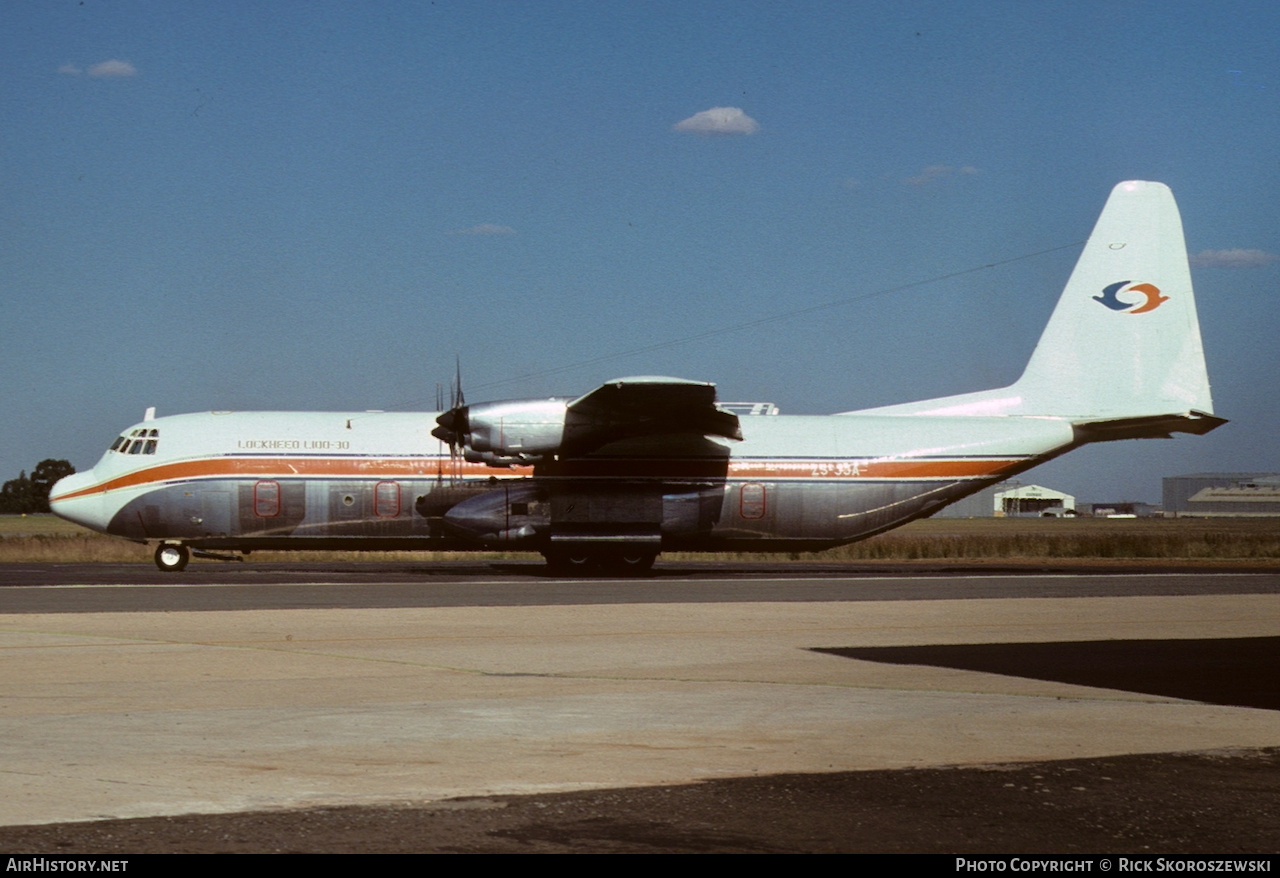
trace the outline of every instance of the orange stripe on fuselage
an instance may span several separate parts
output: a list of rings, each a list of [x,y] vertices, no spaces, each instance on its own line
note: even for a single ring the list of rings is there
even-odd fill
[[[971,459],[760,459],[752,460],[596,459],[582,458],[548,466],[548,476],[578,478],[705,478],[728,477],[738,480],[819,479],[964,479],[996,476],[1026,463],[1026,458]],[[313,477],[356,479],[434,478],[442,472],[453,478],[518,478],[532,476],[535,468],[524,465],[500,470],[483,464],[428,457],[401,458],[353,457],[219,457],[167,463],[137,470],[53,499],[57,501],[143,485],[199,479],[250,477],[266,478]]]
[[[348,457],[332,458],[289,457],[221,457],[161,464],[127,473],[104,482],[54,499],[62,500],[147,484],[210,478],[253,476],[265,478],[291,476],[349,478],[432,478],[442,471],[447,475],[471,477],[505,474],[523,476],[532,475],[532,467],[514,467],[509,470],[496,470],[480,463],[452,462],[433,457],[405,458]]]
[[[730,462],[729,475],[734,478],[763,480],[796,478],[807,479],[959,479],[995,476],[1026,463],[1027,458],[962,459],[820,459],[783,461],[767,460],[744,460]]]

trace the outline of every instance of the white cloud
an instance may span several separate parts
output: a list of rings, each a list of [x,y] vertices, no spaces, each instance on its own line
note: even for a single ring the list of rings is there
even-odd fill
[[[926,167],[916,176],[906,178],[902,181],[910,185],[919,186],[928,184],[936,180],[958,175],[972,175],[978,173],[978,169],[972,166],[957,167],[946,165],[932,165]]]
[[[751,135],[759,129],[759,124],[752,118],[746,115],[743,110],[733,107],[715,107],[695,114],[675,124],[672,130],[708,135]]]
[[[452,231],[448,234],[480,236],[511,235],[515,234],[514,228],[508,226],[489,223],[482,223],[472,227]]]
[[[130,62],[115,59],[111,59],[88,67],[88,74],[92,77],[129,77],[137,75],[137,70]]]
[[[1255,267],[1267,264],[1280,258],[1275,254],[1256,249],[1234,248],[1236,249],[1204,250],[1190,257],[1189,261],[1193,265],[1204,267],[1217,267],[1238,268]]]
[[[78,75],[82,72],[80,68],[72,64],[63,64],[58,69],[58,73],[66,75]]]

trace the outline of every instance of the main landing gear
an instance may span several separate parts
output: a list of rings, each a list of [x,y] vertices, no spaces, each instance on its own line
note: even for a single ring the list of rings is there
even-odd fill
[[[611,552],[591,552],[573,549],[559,549],[543,553],[547,563],[548,570],[555,575],[570,576],[639,576],[651,571],[658,553],[644,550]]]
[[[154,556],[157,567],[163,572],[180,572],[186,567],[190,559],[190,552],[185,545],[176,543],[161,543],[157,548]]]

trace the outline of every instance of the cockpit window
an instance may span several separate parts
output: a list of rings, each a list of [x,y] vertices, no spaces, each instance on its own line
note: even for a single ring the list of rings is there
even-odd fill
[[[156,453],[159,433],[158,429],[137,429],[132,431],[127,435],[121,435],[113,442],[109,450],[123,454],[144,454],[151,455]]]

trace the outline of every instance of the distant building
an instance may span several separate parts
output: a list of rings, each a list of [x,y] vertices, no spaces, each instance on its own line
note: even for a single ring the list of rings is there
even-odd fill
[[[937,518],[1039,517],[1058,517],[1075,513],[1075,497],[1037,485],[1024,485],[1016,481],[1009,481],[990,486],[945,508],[933,516]]]
[[[1163,502],[1165,514],[1172,517],[1257,517],[1280,516],[1280,473],[1202,473],[1163,478]]]
[[[1160,517],[1163,513],[1161,507],[1140,501],[1124,501],[1120,502],[1101,502],[1089,504],[1082,504],[1079,508],[1080,513],[1102,518],[1109,517],[1139,518],[1152,517]]]
[[[1039,485],[1010,486],[995,493],[993,499],[993,514],[997,517],[1063,517],[1069,513],[1075,514],[1075,497]]]

